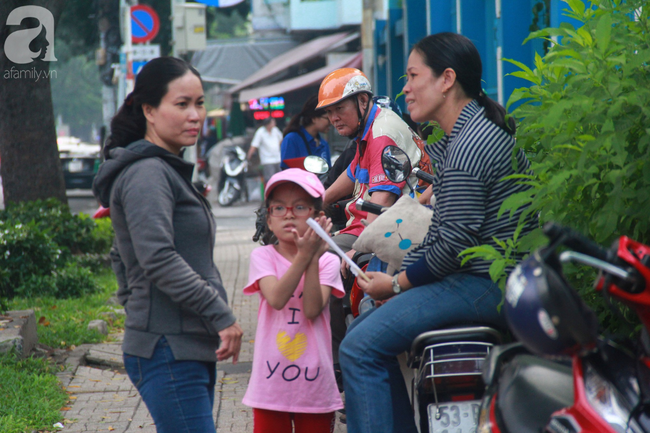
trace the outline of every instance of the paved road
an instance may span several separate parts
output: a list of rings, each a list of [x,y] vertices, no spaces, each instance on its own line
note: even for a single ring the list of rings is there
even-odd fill
[[[250,202],[239,201],[228,207],[222,207],[217,204],[217,196],[214,190],[209,193],[208,198],[212,205],[214,214],[216,218],[218,230],[231,229],[245,229],[254,228],[255,216],[255,210],[261,205],[259,186],[259,182],[255,179],[249,179],[248,186],[250,198]],[[74,214],[84,213],[90,215],[94,214],[99,205],[97,201],[94,197],[91,190],[74,189],[72,190],[67,190],[68,203],[71,211]]]

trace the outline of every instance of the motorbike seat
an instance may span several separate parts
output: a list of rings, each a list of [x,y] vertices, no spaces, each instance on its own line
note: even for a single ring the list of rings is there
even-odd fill
[[[500,417],[505,426],[505,431],[521,433],[537,433],[543,430],[549,421],[551,414],[558,410],[573,405],[574,397],[572,368],[569,366],[531,355],[524,354],[516,357],[504,367],[498,387],[497,396],[497,406]]]
[[[408,358],[407,363],[410,368],[419,368],[419,366],[424,349],[431,345],[453,341],[476,341],[485,342],[497,345],[503,343],[503,337],[501,333],[493,328],[485,326],[473,326],[463,325],[425,332],[416,337],[412,343]]]

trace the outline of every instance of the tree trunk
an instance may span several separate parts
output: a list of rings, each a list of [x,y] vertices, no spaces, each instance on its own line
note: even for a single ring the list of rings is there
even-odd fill
[[[0,166],[5,202],[29,201],[54,197],[67,204],[64,179],[58,152],[50,84],[50,78],[56,82],[56,54],[53,34],[66,0],[31,0],[29,6],[38,6],[45,10],[30,9],[25,16],[40,14],[37,18],[23,18],[20,25],[6,25],[9,14],[17,8],[26,4],[23,0],[1,0],[0,5],[0,154],[2,162]],[[53,16],[54,22],[47,22]]]

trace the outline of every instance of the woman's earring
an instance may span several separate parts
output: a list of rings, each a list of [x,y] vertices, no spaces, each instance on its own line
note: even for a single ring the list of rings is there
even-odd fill
[[[446,99],[446,95],[444,92],[442,95],[443,99]]]

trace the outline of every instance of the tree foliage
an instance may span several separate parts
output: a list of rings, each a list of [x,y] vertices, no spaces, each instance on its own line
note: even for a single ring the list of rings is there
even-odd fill
[[[644,2],[639,0],[617,1],[600,1],[597,8],[586,8],[582,1],[570,0],[568,15],[585,24],[577,30],[567,24],[534,32],[529,38],[559,39],[545,57],[535,56],[535,71],[513,60],[522,70],[512,74],[533,83],[530,87],[515,90],[507,105],[525,101],[513,113],[521,121],[516,143],[528,153],[536,177],[527,180],[533,187],[531,198],[531,211],[540,213],[542,221],[555,220],[574,227],[601,243],[608,243],[623,233],[645,243],[650,242],[650,90],[650,46],[649,9],[641,7]]]
[[[603,245],[608,245],[620,235],[626,235],[645,244],[650,243],[650,106],[650,10],[643,0],[594,0],[589,8],[581,0],[567,0],[569,7],[564,14],[584,24],[577,29],[565,23],[558,28],[547,28],[532,33],[527,40],[542,39],[550,43],[551,47],[545,56],[536,55],[534,69],[514,60],[508,60],[521,69],[511,74],[528,81],[532,85],[514,91],[507,105],[520,104],[512,113],[520,122],[517,132],[517,147],[526,150],[534,175],[530,177],[520,176],[520,180],[532,187],[527,193],[514,196],[503,205],[502,213],[530,204],[528,212],[539,215],[540,222],[554,221],[574,228]],[[591,286],[595,273],[577,267],[565,266],[568,278],[599,314],[602,322],[617,330],[621,324],[597,298]],[[508,250],[530,251],[546,241],[538,230],[523,239],[507,240]],[[466,252],[487,257],[491,254],[479,247]],[[503,261],[508,258],[491,255],[492,260]],[[504,281],[503,274],[492,278]]]

